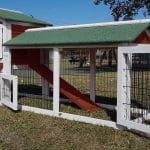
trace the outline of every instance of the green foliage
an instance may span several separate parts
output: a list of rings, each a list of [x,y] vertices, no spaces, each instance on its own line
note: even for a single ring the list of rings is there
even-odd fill
[[[148,0],[94,0],[95,5],[98,5],[102,3],[108,6],[109,6],[110,10],[111,10],[111,14],[114,18],[115,21],[117,21],[122,18],[124,19],[122,20],[129,20],[133,19],[134,16],[138,15],[139,12],[142,8],[143,10],[143,14],[144,16],[149,15],[150,15],[150,1]]]

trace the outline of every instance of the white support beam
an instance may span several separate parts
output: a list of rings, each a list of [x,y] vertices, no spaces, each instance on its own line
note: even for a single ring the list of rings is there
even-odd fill
[[[2,46],[2,44],[11,39],[11,24],[2,19],[1,20],[2,24],[1,25],[2,30],[1,35],[0,33],[2,39],[1,40],[0,45],[1,43],[0,47],[1,45],[1,50],[0,63],[3,63],[3,67],[1,71],[0,72],[0,73],[4,73],[8,75],[11,75],[11,53],[9,48],[4,46]],[[0,105],[1,103],[1,98],[0,100]]]
[[[125,45],[127,46],[123,45],[122,46],[120,45],[119,49],[121,49],[122,53],[129,54],[134,53],[135,54],[139,53],[138,54],[146,53],[150,53],[150,44],[132,44],[128,45]]]
[[[58,48],[54,48],[53,51],[53,109],[54,113],[59,113],[59,109],[60,95],[60,49]]]
[[[96,60],[95,62],[96,58],[96,51],[94,50],[90,50],[90,86],[89,84],[90,88],[90,99],[95,102],[95,95],[96,81]]]
[[[127,103],[126,108],[126,119],[129,120],[131,119],[131,76],[132,62],[132,54],[128,54],[127,56],[126,54],[126,63],[125,61],[126,65],[126,83],[125,81],[124,85],[126,88],[126,105]]]
[[[125,119],[130,120],[131,112],[130,107],[131,107],[130,103],[131,103],[130,97],[131,93],[130,89],[131,85],[131,75],[130,70],[132,66],[132,54],[126,54],[122,53],[122,48],[118,48],[118,68],[117,85],[118,83],[117,92],[117,121],[118,123],[121,122],[121,119]]]
[[[3,66],[2,73],[7,73],[5,74],[11,75],[11,53],[9,48],[4,46],[3,47],[3,54],[2,58],[3,57],[0,61],[0,63],[3,63]],[[3,26],[2,24],[3,30],[3,43],[4,43],[11,39],[12,35],[11,37],[11,24],[3,20]]]
[[[122,120],[124,120],[126,116],[124,115],[125,113],[125,105],[122,105],[126,103],[126,87],[125,89],[124,85],[126,82],[126,74],[124,68],[126,66],[125,55],[123,55],[122,51],[122,47],[119,47],[118,50],[118,63],[117,78],[117,122],[118,124],[122,124]]]

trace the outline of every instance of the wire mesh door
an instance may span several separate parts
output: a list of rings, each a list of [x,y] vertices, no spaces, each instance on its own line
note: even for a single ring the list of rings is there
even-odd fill
[[[18,99],[17,101],[18,93],[18,82],[17,84],[18,79],[17,76],[10,75],[0,74],[0,93],[1,103],[10,108],[14,110],[18,110]]]
[[[128,53],[129,48],[124,49],[124,48],[119,49],[118,72],[118,94],[117,115],[117,123],[123,125],[128,127],[126,128],[137,130],[146,133],[150,134],[150,53],[145,52],[143,51],[149,48],[150,50],[150,46],[138,46],[138,48],[133,47],[133,50],[132,47]]]
[[[53,85],[49,83],[37,72],[34,69],[27,65],[12,65],[12,73],[17,76],[18,76],[18,101],[19,105],[23,105],[26,106],[39,108],[44,109],[52,110],[53,106]],[[47,68],[47,69],[51,70],[53,69],[52,56],[52,52],[46,51],[48,53],[46,53],[48,57],[47,59],[43,58],[42,58],[43,56],[41,56],[41,63],[45,65]],[[46,59],[46,64],[44,61],[43,63],[43,59],[45,61]],[[37,67],[40,68],[40,66]],[[42,51],[44,51],[43,49]],[[41,54],[43,55],[43,53]]]
[[[89,94],[89,61],[89,51],[85,49],[79,50],[81,49],[73,50],[75,49],[69,50],[71,49],[65,49],[67,50],[63,50],[61,54],[61,71],[60,69],[61,78],[62,78],[77,89],[83,94]]]

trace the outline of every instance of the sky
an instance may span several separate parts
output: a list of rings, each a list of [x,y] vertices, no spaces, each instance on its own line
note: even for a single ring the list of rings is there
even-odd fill
[[[81,24],[91,23],[104,22],[113,21],[113,19],[111,15],[110,16],[110,11],[108,7],[104,5],[97,5],[99,6],[94,5],[93,0],[0,0],[0,8],[2,8],[16,10],[20,11],[28,15],[31,15],[35,17],[43,20],[53,24],[54,25],[62,25]],[[139,15],[135,18],[138,19],[144,19],[143,15]],[[150,18],[150,16],[146,18]]]

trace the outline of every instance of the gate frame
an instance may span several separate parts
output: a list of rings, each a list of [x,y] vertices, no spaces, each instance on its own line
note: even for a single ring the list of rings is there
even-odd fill
[[[13,75],[8,75],[1,73],[0,76],[0,86],[1,84],[0,91],[0,102],[1,104],[6,106],[13,110],[16,110],[14,111],[18,110],[18,77]],[[12,86],[12,90],[10,86],[9,89],[10,87],[10,92],[9,94],[11,95],[11,99],[9,99],[9,101],[4,98],[3,97],[3,86],[5,86],[5,84],[3,80],[7,80],[11,82]]]
[[[130,96],[130,92],[127,88],[127,91],[123,86],[126,84],[130,85],[131,83],[130,71],[127,72],[127,74],[125,74],[124,68],[127,67],[127,69],[130,69],[132,64],[130,63],[131,61],[130,57],[126,62],[126,60],[125,55],[129,54],[138,53],[150,53],[150,44],[132,44],[130,45],[123,45],[118,47],[118,67],[117,84],[117,124],[127,127],[128,129],[132,129],[140,131],[146,133],[150,134],[150,126],[131,121],[130,118],[130,111],[127,107],[127,114],[125,111],[125,107],[124,103],[128,103],[129,109],[130,107],[130,101],[131,103]],[[129,100],[127,101],[126,102],[126,97]],[[130,80],[125,80],[128,79]]]

